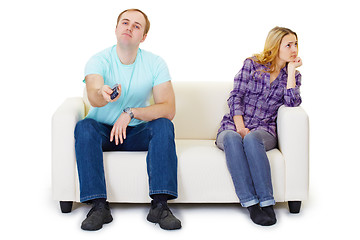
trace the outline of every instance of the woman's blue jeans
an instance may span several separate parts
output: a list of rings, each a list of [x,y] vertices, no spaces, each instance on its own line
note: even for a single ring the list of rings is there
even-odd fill
[[[112,126],[103,124],[91,119],[87,118],[78,122],[75,129],[75,149],[80,185],[80,201],[83,202],[93,199],[100,198],[107,198],[105,178],[103,163],[103,151],[148,151],[146,159],[149,182],[149,195],[158,194],[168,194],[170,199],[177,198],[177,158],[174,139],[174,127],[170,120],[163,118],[158,119],[132,127],[128,126],[126,132],[126,138],[122,144],[116,145],[114,141],[110,143],[110,134]]]
[[[260,130],[251,131],[243,140],[239,133],[231,130],[225,130],[218,134],[216,142],[217,146],[225,152],[227,165],[233,181],[236,193],[243,207],[248,207],[260,203],[261,208],[275,204],[272,185],[270,165],[266,153],[266,151],[276,147],[277,143],[276,138],[266,131]]]

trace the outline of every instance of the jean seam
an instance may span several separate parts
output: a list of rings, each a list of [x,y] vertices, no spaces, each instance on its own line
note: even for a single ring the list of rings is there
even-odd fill
[[[260,207],[264,207],[268,206],[275,205],[275,201],[272,197],[271,199],[261,201],[260,203]]]
[[[107,198],[107,195],[105,194],[95,194],[93,195],[88,196],[84,197],[81,197],[80,202],[84,202],[90,200],[98,198]]]
[[[167,190],[150,190],[149,193],[150,196],[156,194],[168,194],[173,196],[177,198],[178,196],[179,195],[175,192]]]
[[[256,198],[251,199],[246,201],[240,201],[241,205],[244,207],[248,207],[259,203],[259,200]]]

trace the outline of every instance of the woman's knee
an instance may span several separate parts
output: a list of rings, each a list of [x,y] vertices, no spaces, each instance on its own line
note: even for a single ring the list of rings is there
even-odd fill
[[[223,148],[226,146],[231,146],[233,145],[237,147],[241,146],[243,144],[243,140],[240,134],[234,131],[230,130],[226,130],[218,135],[218,144],[221,149],[221,147]]]
[[[259,145],[257,144],[262,144],[263,146],[263,142],[261,136],[256,132],[258,131],[255,131],[251,132],[245,136],[243,140],[245,148],[247,146],[248,146],[256,144]]]

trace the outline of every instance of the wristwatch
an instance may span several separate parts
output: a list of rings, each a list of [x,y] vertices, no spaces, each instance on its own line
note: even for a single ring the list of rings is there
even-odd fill
[[[127,107],[122,111],[128,113],[130,116],[132,120],[134,117],[134,115],[131,108]]]

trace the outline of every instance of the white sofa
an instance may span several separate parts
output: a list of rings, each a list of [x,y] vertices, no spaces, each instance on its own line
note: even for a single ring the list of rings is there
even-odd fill
[[[215,139],[220,122],[224,114],[228,112],[227,99],[233,86],[233,82],[173,82],[176,99],[176,115],[173,121],[175,128],[175,137],[178,160],[178,190],[179,198],[170,202],[179,203],[234,203],[239,202],[226,164],[224,152],[218,149],[215,144]],[[291,108],[282,106],[279,110],[277,122],[279,143],[279,149],[274,149],[267,152],[271,166],[274,195],[276,202],[289,202],[290,212],[296,213],[300,212],[301,201],[308,199],[309,169],[309,135],[308,116],[302,107]],[[85,117],[90,106],[85,93],[84,97],[68,98],[55,112],[52,119],[52,186],[53,200],[59,200],[62,212],[69,212],[74,201],[79,202],[79,187],[74,146],[74,129],[77,122]],[[105,152],[104,157],[104,165],[107,185],[108,201],[119,203],[146,203],[151,201],[148,195],[148,181],[145,158],[147,152]]]

